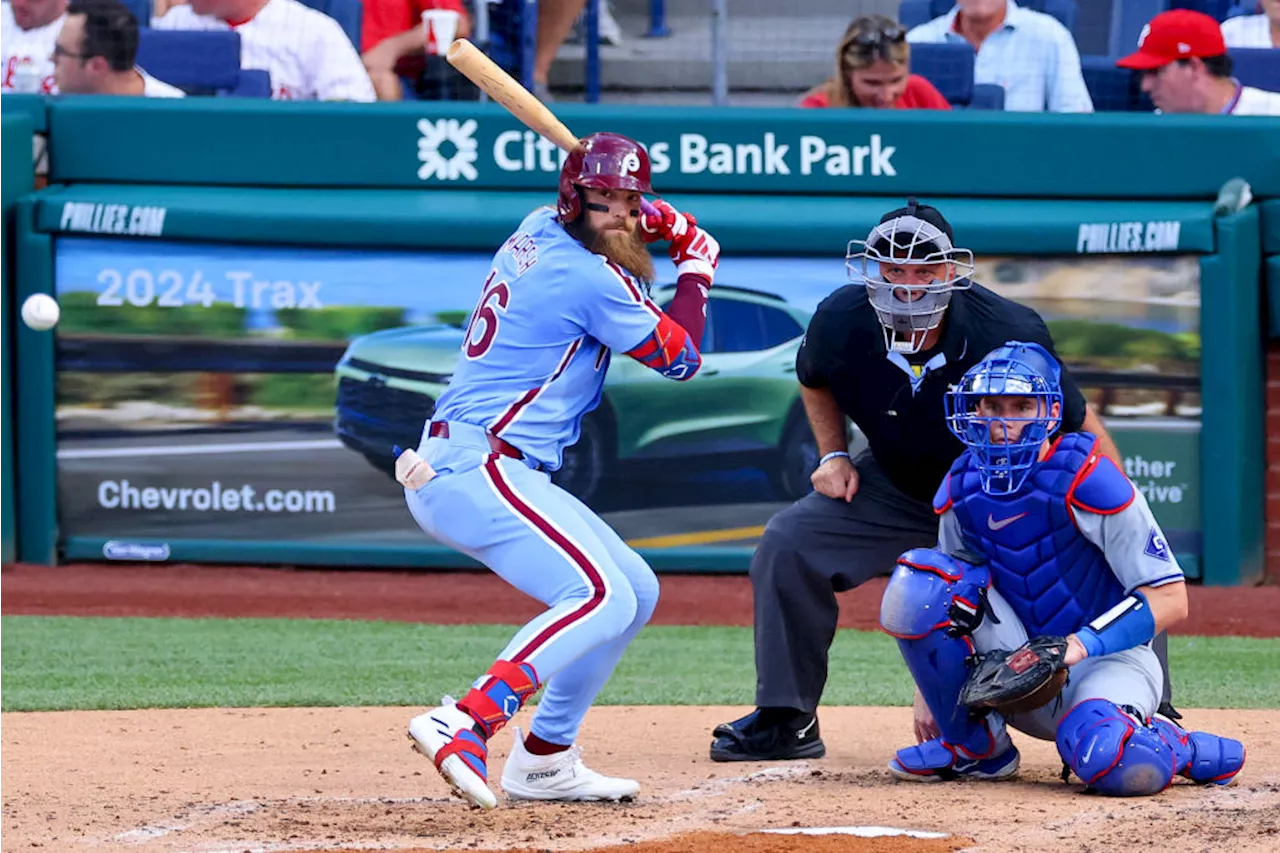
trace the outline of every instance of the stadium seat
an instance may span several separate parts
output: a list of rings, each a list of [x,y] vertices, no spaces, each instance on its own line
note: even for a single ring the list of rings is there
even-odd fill
[[[122,0],[125,6],[134,14],[140,28],[144,28],[149,27],[152,15],[152,4],[151,0]]]
[[[1138,79],[1130,70],[1116,67],[1114,58],[1097,56],[1082,57],[1082,73],[1096,112],[1110,112],[1132,111],[1137,109],[1138,97]]]
[[[356,48],[357,52],[361,51],[363,7],[361,0],[299,0],[305,5],[324,13],[338,22]]]
[[[898,17],[899,22],[910,29],[949,12],[955,5],[954,0],[902,0],[899,8]],[[1058,19],[1074,36],[1078,14],[1076,0],[1018,0],[1018,5],[1036,11],[1044,12]]]
[[[1108,55],[1114,57],[1126,55],[1136,50],[1139,38],[1144,28],[1150,20],[1167,8],[1167,0],[1113,0]]]
[[[952,106],[969,106],[974,94],[974,73],[975,53],[968,43],[922,43],[912,45],[910,55],[910,71],[928,79]]]
[[[1221,20],[1239,16],[1261,14],[1262,12],[1260,4],[1255,2],[1247,2],[1243,3],[1237,3],[1233,5],[1226,11]]]
[[[1004,109],[1005,95],[1005,90],[1003,86],[996,84],[974,84],[972,97],[968,105],[969,109],[982,110],[995,110],[999,111]]]
[[[269,71],[262,69],[240,69],[237,85],[229,89],[221,89],[217,91],[217,96],[230,97],[255,98],[269,99],[273,96]]]
[[[1169,9],[1189,9],[1207,14],[1220,21],[1225,20],[1231,7],[1235,4],[1235,0],[1169,0]]]
[[[241,46],[240,34],[230,31],[193,31],[148,29],[140,30],[137,64],[154,77],[192,94],[212,94],[218,90],[235,88],[239,82]]]
[[[1232,48],[1228,51],[1233,63],[1233,76],[1245,85],[1273,92],[1280,92],[1280,49],[1275,48],[1269,49],[1257,48],[1253,49],[1239,48]]]

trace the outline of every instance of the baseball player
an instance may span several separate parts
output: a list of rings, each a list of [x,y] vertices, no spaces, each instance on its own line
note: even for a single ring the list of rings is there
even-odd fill
[[[581,418],[598,404],[612,353],[623,353],[673,380],[689,380],[698,370],[707,296],[719,258],[719,244],[690,218],[657,201],[657,213],[640,217],[642,195],[651,192],[649,157],[639,144],[621,135],[598,132],[567,157],[560,175],[558,207],[533,211],[497,252],[466,332],[461,361],[424,430],[420,447],[398,458],[410,510],[423,531],[486,564],[504,580],[549,607],[517,633],[492,666],[455,705],[447,696],[442,706],[412,719],[408,736],[460,795],[476,807],[493,808],[497,799],[487,784],[486,743],[542,685],[547,685],[526,737],[518,730],[500,785],[512,798],[542,800],[618,800],[636,795],[638,782],[604,776],[585,767],[574,744],[584,715],[625,650],[655,608],[659,585],[651,569],[597,514],[549,480],[562,461],[562,450],[578,438]],[[666,238],[678,272],[677,293],[665,314],[647,296],[654,266],[644,243]],[[421,485],[414,478],[414,467],[435,473]]]
[[[888,770],[901,780],[1006,779],[1016,774],[1020,757],[1007,732],[1006,724],[1039,739],[1055,740],[1065,765],[1094,790],[1113,796],[1150,795],[1165,789],[1177,773],[1201,783],[1227,784],[1241,769],[1246,754],[1240,742],[1201,732],[1188,732],[1158,713],[1163,677],[1150,641],[1187,616],[1185,579],[1143,495],[1110,459],[1099,454],[1097,437],[1087,432],[1070,432],[1048,441],[1063,416],[1063,393],[1058,362],[1040,344],[1012,341],[993,351],[967,372],[947,400],[948,426],[968,449],[956,460],[933,501],[941,522],[937,549],[912,549],[901,556],[882,599],[880,625],[895,638],[941,735],[898,751]],[[971,654],[1019,647],[1031,637],[1066,636],[1067,685],[1047,706],[1005,718],[994,712],[976,716],[958,702]]]

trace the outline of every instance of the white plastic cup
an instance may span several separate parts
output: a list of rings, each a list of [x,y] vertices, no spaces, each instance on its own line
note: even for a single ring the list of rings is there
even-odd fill
[[[456,10],[440,9],[427,9],[422,12],[421,17],[424,25],[425,35],[425,48],[427,53],[433,55],[444,55],[454,40],[458,29],[459,14]]]

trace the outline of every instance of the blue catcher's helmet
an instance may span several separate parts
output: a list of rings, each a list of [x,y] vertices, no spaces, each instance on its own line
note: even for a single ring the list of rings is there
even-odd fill
[[[971,451],[979,470],[983,491],[995,495],[1012,494],[1020,488],[1037,460],[1040,446],[1061,421],[1061,368],[1054,356],[1038,343],[1010,341],[990,353],[965,373],[959,384],[948,393],[946,403],[948,427]],[[1038,401],[1034,411],[1024,416],[979,413],[979,401],[992,397],[1030,397]],[[1052,414],[1054,402],[1059,405],[1058,416]]]

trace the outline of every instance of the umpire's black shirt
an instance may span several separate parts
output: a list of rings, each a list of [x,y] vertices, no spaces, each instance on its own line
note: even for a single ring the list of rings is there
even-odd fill
[[[892,482],[907,495],[921,501],[931,501],[947,470],[965,448],[946,427],[944,395],[967,371],[990,352],[1010,340],[1039,343],[1056,355],[1047,327],[1036,312],[974,283],[969,290],[955,290],[944,318],[942,336],[933,349],[912,356],[887,353],[883,331],[863,285],[846,285],[819,304],[797,355],[797,377],[805,387],[830,389],[839,407],[864,433],[875,458]],[[1080,430],[1086,411],[1085,398],[1065,368],[1062,373],[1065,432]]]

